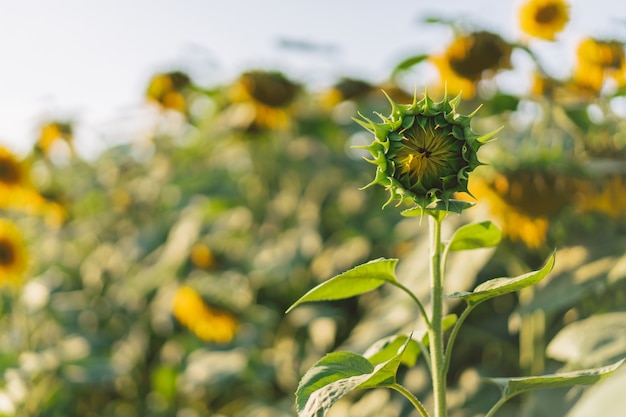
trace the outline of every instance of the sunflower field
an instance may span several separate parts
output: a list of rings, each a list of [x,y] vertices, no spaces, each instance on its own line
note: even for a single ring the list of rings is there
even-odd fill
[[[513,40],[487,29],[439,19],[424,19],[420,24],[445,26],[451,35],[430,52],[416,51],[397,63],[383,83],[343,76],[324,88],[313,88],[274,68],[251,68],[218,85],[201,85],[177,67],[146,80],[145,103],[150,129],[87,160],[74,151],[78,120],[48,120],[37,128],[36,143],[26,155],[0,145],[0,417],[284,417],[297,415],[295,393],[302,375],[329,351],[361,351],[395,333],[414,329],[414,303],[397,289],[382,287],[358,297],[304,305],[284,314],[308,290],[360,263],[379,258],[398,259],[397,276],[413,292],[428,299],[428,230],[425,219],[404,216],[386,178],[379,178],[367,147],[373,136],[355,119],[384,119],[391,103],[411,103],[427,94],[436,99],[459,96],[458,112],[472,115],[472,129],[482,134],[495,131],[496,139],[480,150],[480,163],[473,159],[466,191],[453,196],[476,206],[448,219],[451,228],[489,219],[503,232],[498,246],[449,255],[448,292],[469,291],[493,276],[515,276],[538,268],[555,251],[555,268],[536,286],[487,301],[469,317],[459,335],[447,380],[448,416],[481,417],[499,397],[498,387],[485,378],[552,374],[606,366],[626,357],[626,40],[581,34],[566,76],[550,73],[535,47],[565,49],[558,35],[567,27],[573,6],[564,0],[527,0],[515,12],[523,36]],[[525,392],[506,403],[496,415],[522,417],[623,416],[619,403],[626,372],[623,368],[592,386],[559,387]],[[388,389],[360,390],[338,399],[327,417],[414,417],[420,415],[404,397]],[[426,363],[420,359],[398,369],[398,380],[422,400],[428,411],[434,406]],[[421,184],[423,172],[436,176],[436,166],[423,165],[432,152],[415,145],[414,154],[399,150],[409,180]],[[459,315],[463,306],[452,297],[445,305],[446,312]],[[431,69],[437,78],[427,82],[420,75]]]

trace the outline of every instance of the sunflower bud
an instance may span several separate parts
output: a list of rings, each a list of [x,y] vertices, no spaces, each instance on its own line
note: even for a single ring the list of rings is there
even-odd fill
[[[399,200],[398,205],[405,201],[416,204],[420,210],[442,205],[447,211],[452,197],[457,192],[468,192],[468,174],[481,164],[476,153],[497,131],[481,136],[474,133],[470,126],[471,119],[476,112],[466,116],[456,112],[456,108],[460,101],[460,95],[451,100],[446,97],[440,102],[435,102],[424,92],[424,97],[418,101],[416,94],[411,105],[400,105],[387,96],[392,108],[391,114],[387,117],[378,114],[383,123],[376,123],[360,115],[364,120],[355,120],[362,126],[374,134],[375,138],[371,144],[363,147],[371,153],[373,160],[365,159],[377,166],[375,179],[363,188],[376,184],[384,186],[390,193],[390,197],[385,206],[395,199]]]

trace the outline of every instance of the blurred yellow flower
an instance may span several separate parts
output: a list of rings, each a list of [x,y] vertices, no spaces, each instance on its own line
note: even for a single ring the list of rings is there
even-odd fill
[[[55,121],[44,124],[40,129],[40,133],[37,142],[37,147],[45,154],[49,154],[53,146],[60,141],[62,141],[66,143],[72,155],[76,154],[75,153],[73,145],[73,131],[72,124],[68,122],[59,122]]]
[[[300,89],[298,85],[289,80],[280,72],[253,70],[242,74],[229,90],[229,98],[234,104],[233,118],[232,122],[235,126],[248,130],[281,129],[289,126],[291,115],[290,108]]]
[[[562,0],[529,0],[521,8],[519,14],[520,27],[523,32],[533,37],[551,41],[555,41],[555,35],[564,29],[569,20],[569,2]]]
[[[7,209],[20,211],[35,215],[41,215],[45,217],[47,223],[52,226],[58,226],[62,223],[66,216],[64,208],[58,204],[47,200],[39,194],[30,181],[26,165],[7,149],[0,146],[0,209]]]
[[[550,97],[554,96],[560,85],[558,81],[550,77],[545,75],[538,72],[533,72],[532,77],[530,90],[530,94],[536,97]]]
[[[0,219],[0,285],[8,284],[11,285],[16,285],[20,283],[26,270],[28,263],[28,255],[20,233],[16,226],[11,222],[5,219]]]
[[[565,176],[554,173],[525,169],[520,171],[505,174],[497,172],[492,178],[478,177],[472,177],[469,186],[469,192],[479,201],[485,201],[494,217],[498,219],[504,235],[509,237],[513,241],[520,241],[532,248],[539,248],[545,243],[549,226],[549,219],[574,200],[574,180]]]
[[[238,325],[238,321],[234,316],[227,312],[208,306],[197,292],[193,289],[187,286],[182,286],[177,291],[174,297],[172,308],[173,314],[179,322],[190,330],[199,338],[208,342],[223,343],[227,343],[231,342],[235,335]]]
[[[14,188],[27,186],[29,182],[27,177],[26,170],[23,165],[15,155],[5,148],[0,146],[0,193],[3,190],[14,189]]]
[[[322,94],[322,104],[327,108],[331,108],[344,101],[357,99],[366,96],[376,88],[373,85],[365,81],[351,78],[342,78],[342,79]]]
[[[204,244],[201,243],[197,243],[192,246],[190,255],[190,259],[192,263],[196,266],[200,268],[208,269],[216,266],[216,260],[210,248]]]
[[[622,175],[612,175],[603,181],[600,187],[595,186],[590,183],[586,183],[583,187],[578,204],[579,209],[584,212],[598,212],[603,213],[615,220],[624,217],[626,212],[626,178]]]
[[[604,41],[587,37],[582,40],[577,49],[577,64],[573,76],[573,80],[576,86],[585,91],[596,94],[601,91],[607,79],[612,79],[619,88],[626,84],[626,60],[623,43],[615,40]]]
[[[159,105],[163,108],[177,111],[184,114],[187,110],[187,102],[183,93],[186,88],[191,85],[191,80],[185,73],[178,71],[168,72],[170,73],[156,74],[150,81],[146,93],[148,101],[153,102]]]
[[[448,91],[454,95],[462,92],[462,98],[472,98],[475,94],[475,85],[488,73],[494,73],[502,69],[511,68],[510,59],[512,51],[512,46],[497,34],[484,31],[480,31],[464,35],[458,36],[448,47],[443,54],[433,55],[430,59],[438,69],[441,81],[445,84]]]
[[[0,209],[19,207],[23,206],[23,203],[28,200],[26,195],[30,189],[30,182],[27,174],[27,170],[23,163],[12,153],[5,148],[0,146]]]

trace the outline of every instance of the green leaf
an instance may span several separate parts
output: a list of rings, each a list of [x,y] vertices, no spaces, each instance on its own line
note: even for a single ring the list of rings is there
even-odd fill
[[[405,59],[395,66],[392,72],[392,79],[399,73],[407,70],[411,68],[421,62],[427,59],[430,56],[427,54],[422,54],[414,56]]]
[[[517,291],[533,285],[537,283],[547,276],[554,266],[555,262],[555,253],[553,252],[541,269],[534,271],[512,278],[507,277],[503,278],[496,278],[485,282],[476,287],[472,292],[457,292],[449,295],[448,298],[462,298],[470,305],[474,305],[491,298],[501,295]]]
[[[398,261],[397,259],[389,259],[379,258],[358,266],[332,278],[322,283],[309,291],[292,305],[286,312],[288,313],[297,306],[305,302],[337,300],[351,297],[371,291],[377,288],[386,282],[397,283],[395,272],[395,267]]]
[[[455,251],[491,247],[496,245],[500,242],[502,234],[501,230],[490,221],[487,221],[479,223],[465,225],[456,230],[449,243],[449,251]]]
[[[622,367],[608,378],[604,379],[583,394],[579,401],[570,410],[566,417],[587,417],[591,416],[614,417],[623,417],[624,413],[624,408],[622,403],[624,394],[623,394],[626,383],[626,367]]]
[[[373,364],[378,364],[388,360],[395,355],[401,346],[408,342],[407,346],[401,358],[401,363],[410,367],[414,366],[421,351],[419,344],[415,339],[410,338],[406,335],[395,335],[379,340],[369,347],[363,355],[366,358]]]
[[[549,357],[566,363],[568,367],[575,366],[579,368],[584,367],[591,367],[612,362],[618,359],[626,357],[626,312],[614,312],[610,313],[599,314],[570,324],[562,329],[552,340],[548,345],[546,352]]]
[[[590,385],[610,375],[622,364],[624,360],[620,361],[608,366],[565,373],[536,376],[508,378],[487,378],[486,380],[495,384],[500,388],[503,398],[507,399],[524,392],[532,390],[542,389],[571,387],[577,385]]]
[[[328,354],[307,371],[301,380],[296,392],[296,407],[299,417],[319,417],[324,416],[336,401],[344,395],[353,390],[374,388],[390,386],[395,383],[397,369],[400,364],[403,353],[408,344],[408,340],[398,350],[394,356],[385,362],[375,365],[362,356],[351,352],[335,352]]]
[[[401,358],[401,363],[407,366],[411,367],[415,365],[422,351],[421,347],[418,341],[406,335],[394,335],[377,341],[367,349],[363,356],[367,358],[371,363],[376,364],[386,361],[392,358],[405,343],[408,343]],[[451,314],[443,317],[443,330],[445,331],[452,327],[457,321],[457,314]],[[424,333],[421,342],[424,347],[429,346],[429,338],[428,333]]]

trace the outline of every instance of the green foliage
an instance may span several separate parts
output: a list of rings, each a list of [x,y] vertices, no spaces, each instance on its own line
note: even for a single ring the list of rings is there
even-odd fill
[[[293,416],[296,391],[298,412],[321,416],[334,404],[353,416],[413,415],[407,400],[424,416],[429,415],[442,387],[459,402],[450,403],[450,416],[481,415],[498,400],[491,385],[479,383],[485,375],[495,375],[505,394],[497,405],[501,415],[542,417],[621,416],[623,409],[616,410],[624,383],[624,343],[626,288],[626,205],[624,89],[614,77],[624,68],[604,67],[599,80],[581,79],[579,68],[563,68],[556,79],[529,45],[502,40],[516,59],[500,67],[482,68],[499,52],[493,43],[476,47],[486,35],[443,17],[429,21],[453,30],[449,49],[410,52],[391,68],[388,82],[380,84],[344,77],[333,87],[319,89],[294,83],[277,71],[248,70],[236,81],[202,87],[178,70],[156,75],[147,92],[154,120],[130,120],[148,128],[119,144],[117,136],[102,153],[83,159],[73,152],[72,132],[78,145],[84,139],[63,120],[48,153],[43,139],[19,162],[32,181],[18,198],[6,184],[6,165],[0,166],[0,215],[19,227],[31,257],[22,285],[0,289],[0,412],[14,417],[101,416]],[[460,92],[456,70],[462,72],[463,102],[453,98],[438,117],[421,124],[427,130],[446,124],[452,137],[460,137],[470,121],[453,115],[471,114],[476,132],[499,132],[495,143],[492,134],[472,138],[473,145],[487,143],[468,185],[471,198],[461,192],[419,207],[379,210],[387,199],[384,187],[358,190],[372,178],[361,158],[365,133],[351,118],[387,109],[389,102],[410,104],[414,91],[427,86],[431,97],[453,97]],[[396,118],[406,107],[396,103],[387,119],[398,131],[368,148],[378,151],[399,146],[404,130],[421,125],[414,117]],[[430,271],[438,271],[450,294],[440,299],[441,315],[433,321]],[[434,249],[425,222],[445,222],[440,243]],[[350,391],[389,387],[405,397],[368,392],[348,395]],[[400,167],[388,165],[373,178],[384,184]],[[434,63],[442,83],[432,82],[419,71]],[[434,369],[440,371],[437,394],[423,376]],[[604,48],[600,56],[615,54],[612,65],[623,65],[618,51]],[[269,83],[240,97],[235,92],[263,82]],[[199,296],[176,301],[181,288]],[[534,74],[544,82],[522,91]],[[427,99],[422,110],[431,117],[437,111]],[[557,42],[543,45],[562,53],[568,47]],[[390,133],[378,124],[367,125],[378,135]],[[441,358],[433,366],[432,352],[442,347]],[[601,380],[589,389],[569,386]],[[447,180],[465,182],[466,172]],[[534,391],[553,387],[543,396]]]
[[[402,357],[409,340],[410,335],[394,356],[383,362],[375,364],[360,355],[349,352],[336,352],[328,354],[314,365],[302,378],[296,394],[297,411],[300,416],[309,417],[323,416],[338,399],[352,390],[367,389],[390,386],[395,383],[395,376]]]
[[[466,301],[469,306],[474,306],[491,298],[517,291],[536,284],[546,277],[555,265],[555,252],[547,260],[542,268],[538,270],[526,273],[522,275],[515,277],[494,278],[483,283],[476,287],[473,291],[469,292],[454,293],[449,295],[450,298],[460,298]]]
[[[378,259],[356,267],[332,278],[312,289],[295,302],[287,311],[288,312],[303,302],[337,300],[351,297],[371,291],[381,286],[386,282],[393,283],[397,282],[394,271],[397,263],[397,259]]]
[[[456,230],[448,244],[448,251],[455,251],[475,249],[491,247],[496,245],[500,242],[502,233],[501,230],[490,221],[487,221],[479,223],[465,225]]]
[[[499,387],[503,396],[508,399],[514,396],[530,390],[554,388],[569,387],[576,385],[584,385],[593,384],[610,375],[622,364],[623,359],[611,365],[595,369],[583,370],[557,374],[527,377],[505,378],[488,378],[487,380],[493,383]]]

